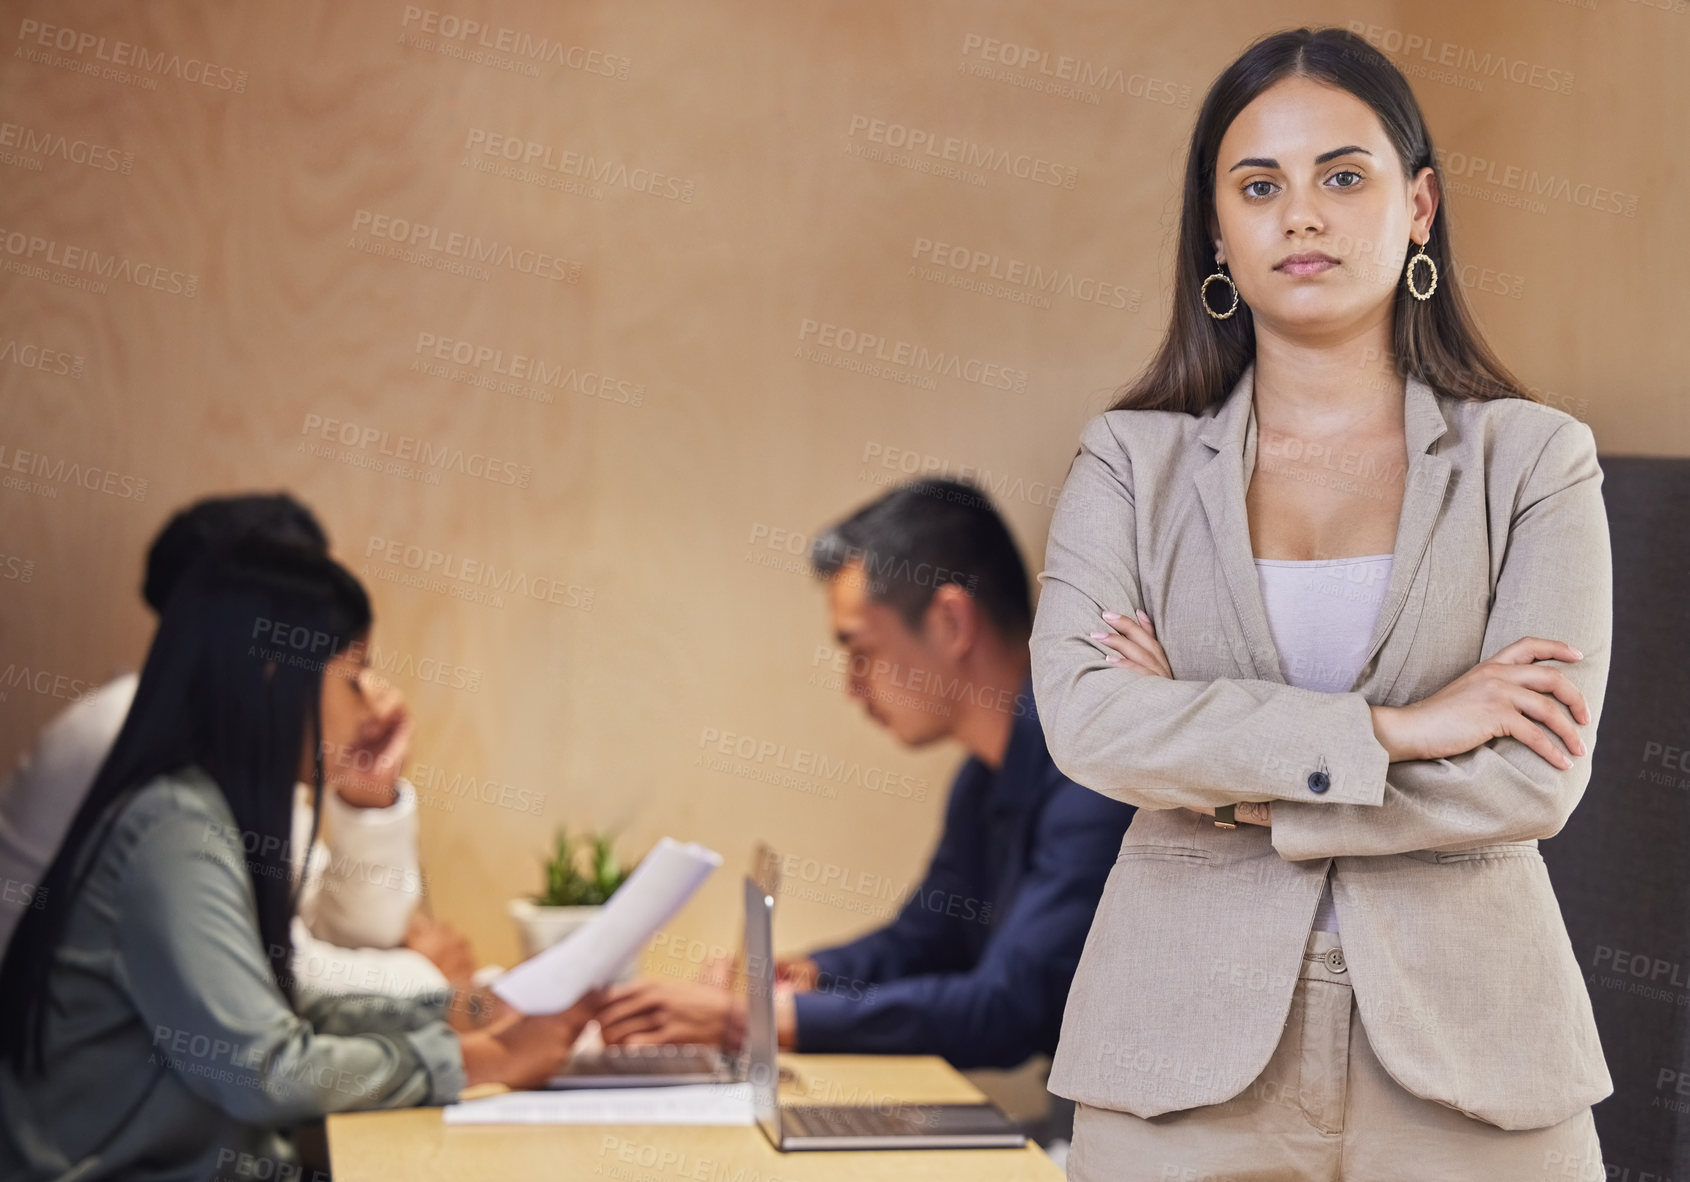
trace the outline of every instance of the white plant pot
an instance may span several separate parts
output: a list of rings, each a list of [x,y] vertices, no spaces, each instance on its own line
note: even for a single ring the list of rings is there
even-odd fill
[[[587,923],[604,908],[600,905],[556,907],[538,905],[528,898],[509,900],[508,912],[517,923],[523,958],[528,959],[559,942]],[[639,958],[636,954],[615,978],[618,983],[631,982],[638,974]]]

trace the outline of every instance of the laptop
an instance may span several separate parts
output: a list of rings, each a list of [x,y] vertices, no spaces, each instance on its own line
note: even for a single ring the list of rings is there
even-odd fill
[[[778,1096],[779,1073],[774,1000],[775,970],[772,929],[773,897],[749,876],[744,882],[748,1016],[747,1036],[748,1068],[757,1122],[776,1149],[783,1151],[824,1150],[1021,1148],[1027,1139],[1000,1109],[990,1103],[930,1104],[901,1104],[891,1107],[832,1105],[781,1105]]]
[[[739,1078],[733,1061],[717,1048],[705,1045],[664,1045],[610,1046],[578,1052],[561,1072],[549,1078],[544,1086],[551,1090],[593,1089],[731,1083]]]
[[[614,1088],[729,1083],[745,1080],[745,1065],[710,1045],[642,1045],[638,1046],[602,1046],[576,1053],[563,1070],[549,1079],[545,1087],[556,1090]],[[760,841],[754,845],[748,875],[771,899],[779,892],[780,858],[772,848]],[[745,980],[746,948],[743,933],[733,960],[734,980]]]

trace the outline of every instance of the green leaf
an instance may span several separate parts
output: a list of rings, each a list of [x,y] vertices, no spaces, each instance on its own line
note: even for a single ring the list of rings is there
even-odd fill
[[[621,864],[614,851],[614,837],[610,834],[588,834],[579,839],[572,838],[565,827],[559,827],[551,856],[543,861],[544,891],[534,899],[541,906],[575,906],[603,904],[626,880],[632,871]],[[583,874],[582,844],[590,845],[589,872]]]

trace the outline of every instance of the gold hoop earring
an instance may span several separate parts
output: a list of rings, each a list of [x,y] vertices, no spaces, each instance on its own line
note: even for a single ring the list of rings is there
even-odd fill
[[[1224,320],[1233,316],[1240,305],[1240,295],[1236,284],[1225,271],[1224,264],[1217,264],[1217,271],[1206,278],[1200,288],[1200,301],[1210,317],[1217,320]],[[1224,313],[1215,312],[1207,299],[1207,291],[1210,284],[1217,281],[1223,282],[1231,289],[1232,303]]]
[[[1421,243],[1417,253],[1409,260],[1405,272],[1405,280],[1409,294],[1421,302],[1429,299],[1435,290],[1438,282],[1438,271],[1435,261],[1425,253],[1425,244]],[[1431,270],[1430,281],[1424,292],[1417,290],[1414,282],[1415,264],[1424,262]]]

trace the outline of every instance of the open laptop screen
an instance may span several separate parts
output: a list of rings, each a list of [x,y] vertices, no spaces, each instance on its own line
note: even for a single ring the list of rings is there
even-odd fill
[[[748,876],[744,881],[747,1014],[748,1077],[752,1087],[756,1119],[774,1144],[780,1145],[779,1112],[777,1098],[779,1078],[774,991],[776,972],[773,952],[772,913],[775,898]]]

